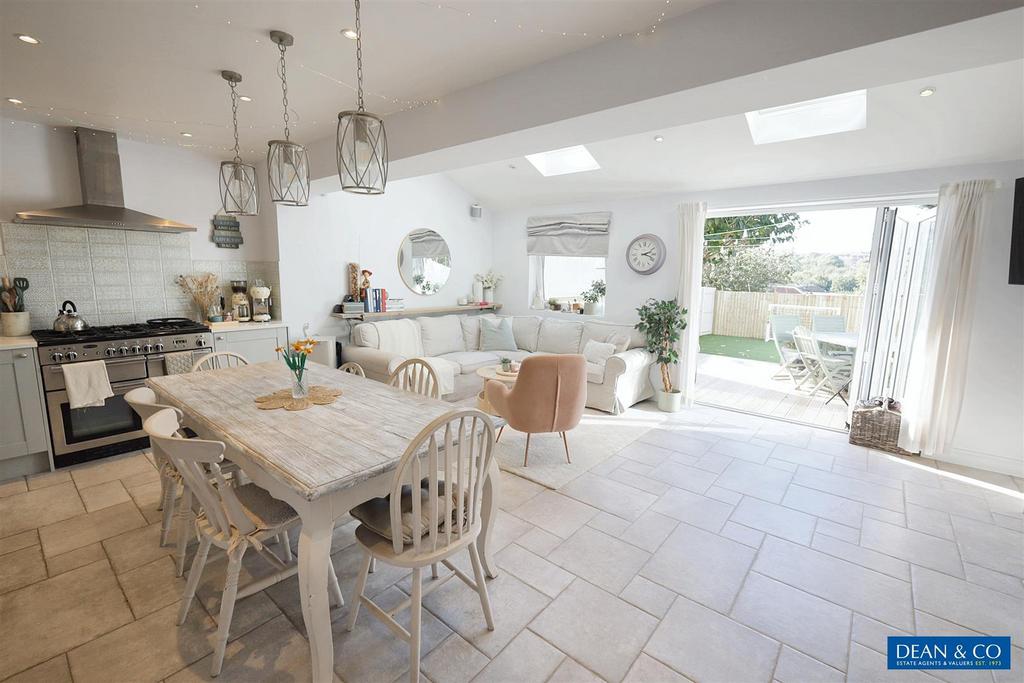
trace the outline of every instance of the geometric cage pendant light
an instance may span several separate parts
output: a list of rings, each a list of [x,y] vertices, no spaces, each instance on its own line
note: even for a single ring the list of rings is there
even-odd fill
[[[222,161],[220,165],[220,190],[223,212],[232,215],[258,215],[258,190],[256,170],[254,166],[242,162],[239,152],[238,121],[237,115],[238,103],[237,84],[242,81],[242,76],[235,71],[223,70],[220,76],[229,83],[231,93],[232,113],[234,133],[234,157],[232,161]]]
[[[284,115],[284,140],[272,140],[268,142],[267,165],[271,200],[275,203],[294,206],[308,206],[310,186],[308,155],[303,145],[290,141],[288,96],[285,55],[287,47],[294,44],[293,36],[282,31],[273,30],[269,33],[271,40],[278,45],[280,54],[279,73],[282,84]]]
[[[388,170],[387,138],[383,121],[380,116],[364,110],[362,53],[361,46],[362,32],[360,18],[360,0],[354,0],[355,12],[358,109],[339,112],[336,140],[337,167],[342,188],[346,192],[368,195],[378,195],[383,193],[386,186]]]

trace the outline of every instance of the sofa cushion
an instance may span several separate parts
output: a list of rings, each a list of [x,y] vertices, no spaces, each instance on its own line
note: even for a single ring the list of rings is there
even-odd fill
[[[583,349],[583,354],[587,362],[596,364],[603,367],[606,363],[608,358],[617,352],[614,343],[600,342],[593,340],[587,340]]]
[[[588,383],[597,384],[603,384],[605,372],[605,365],[587,361],[586,364],[586,374]]]
[[[480,320],[480,350],[498,352],[517,350],[516,343],[513,332],[511,322],[508,318],[497,318]]]
[[[379,336],[376,328],[373,324],[367,323],[362,323],[355,325],[352,331],[352,339],[354,344],[358,346],[379,349]]]
[[[480,350],[480,320],[484,318],[495,318],[494,314],[482,314],[478,315],[463,315],[459,316],[462,328],[465,350],[470,351],[475,351]]]
[[[547,353],[562,354],[574,354],[579,353],[581,346],[581,336],[583,328],[582,323],[555,320],[550,318],[544,318],[540,327],[540,331],[536,350]]]
[[[466,350],[461,321],[457,315],[447,315],[438,317],[420,317],[415,320],[420,325],[424,356],[440,356],[444,354]]]
[[[542,319],[538,316],[513,316],[512,321],[513,331],[517,348],[523,350],[533,352],[538,350],[538,338]]]
[[[586,321],[583,325],[581,348],[583,348],[588,340],[592,340],[600,342],[609,342],[617,344],[617,353],[628,349],[644,347],[646,342],[644,335],[629,324],[619,324],[600,321]],[[621,348],[624,338],[629,340],[626,348]]]
[[[460,367],[460,374],[471,374],[481,367],[497,365],[502,356],[501,352],[497,353],[480,351],[461,351],[443,354],[439,357],[445,360],[453,363]]]

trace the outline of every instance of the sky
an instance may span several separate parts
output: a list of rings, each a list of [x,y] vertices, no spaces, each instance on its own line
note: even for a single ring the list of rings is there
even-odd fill
[[[816,253],[852,254],[870,252],[876,214],[876,208],[859,208],[818,211],[799,211],[800,217],[809,222],[797,229],[792,242],[777,245],[779,250],[791,250],[799,254]]]

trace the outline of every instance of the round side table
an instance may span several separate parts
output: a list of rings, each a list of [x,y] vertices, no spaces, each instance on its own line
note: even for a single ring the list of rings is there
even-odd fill
[[[506,384],[510,386],[514,385],[518,375],[512,376],[499,373],[500,365],[480,367],[476,370],[476,374],[484,379],[484,387],[488,381],[498,381]],[[497,415],[496,411],[486,398],[486,392],[482,389],[477,396],[477,407],[484,412],[493,415]]]

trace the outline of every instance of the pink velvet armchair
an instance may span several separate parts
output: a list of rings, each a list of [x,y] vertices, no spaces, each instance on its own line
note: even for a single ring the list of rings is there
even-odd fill
[[[571,463],[566,433],[578,425],[585,406],[587,393],[585,360],[583,355],[537,355],[524,359],[516,383],[510,388],[501,382],[493,381],[486,382],[485,393],[487,399],[498,414],[505,418],[509,427],[527,434],[523,466],[527,466],[530,437],[533,433],[561,433],[567,461]]]

